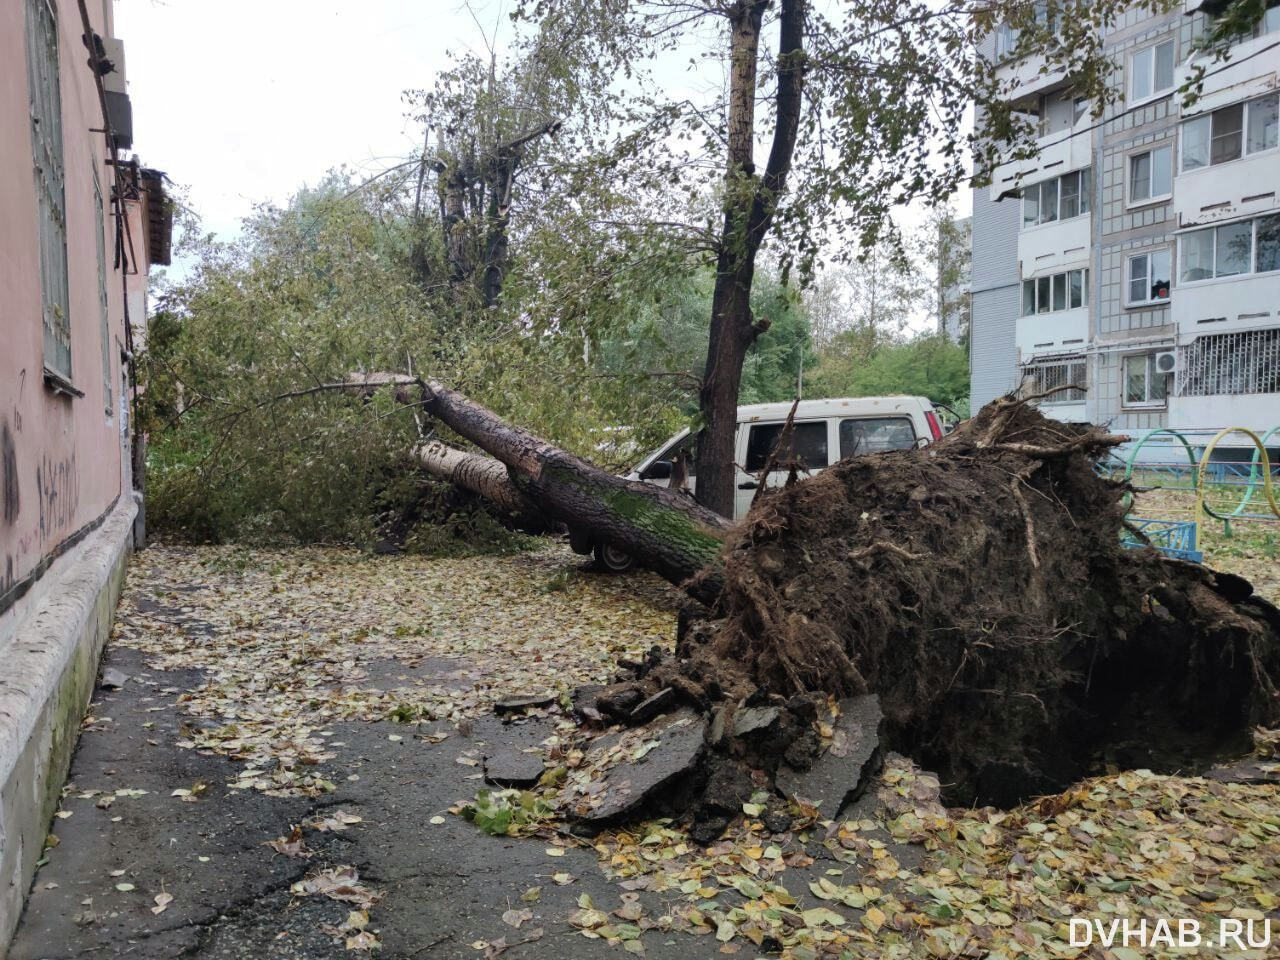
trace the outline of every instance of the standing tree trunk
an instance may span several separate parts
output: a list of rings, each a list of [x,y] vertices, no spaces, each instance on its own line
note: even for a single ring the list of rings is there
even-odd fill
[[[768,327],[768,320],[756,321],[749,306],[756,258],[786,183],[798,135],[803,79],[803,34],[807,0],[782,0],[781,7],[774,137],[764,177],[756,176],[753,155],[755,132],[755,104],[761,27],[768,0],[738,0],[729,14],[731,66],[724,221],[719,245],[706,366],[699,401],[704,424],[697,446],[697,499],[702,505],[725,516],[732,516],[734,497],[734,443],[742,370],[748,348]]]

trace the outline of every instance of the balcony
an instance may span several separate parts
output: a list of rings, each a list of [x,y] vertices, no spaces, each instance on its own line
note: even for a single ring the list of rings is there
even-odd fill
[[[1178,226],[1183,227],[1202,225],[1273,212],[1280,207],[1280,150],[1273,149],[1228,162],[1200,168],[1179,174],[1174,181],[1173,204]]]
[[[1048,92],[1067,85],[1067,74],[1063,68],[1049,69],[1047,58],[1041,55],[1026,58],[1020,61],[1007,61],[998,68],[997,76],[1002,85],[1012,86],[1008,99],[1016,101]]]
[[[1261,434],[1280,423],[1280,394],[1268,393],[1180,397],[1176,396],[1169,398],[1169,422],[1181,429],[1196,428],[1218,428],[1226,425],[1241,426]],[[1221,448],[1240,447],[1253,449],[1247,438],[1238,433],[1224,438]]]
[[[1089,312],[1087,306],[1070,310],[1037,314],[1018,318],[1016,322],[1015,335],[1020,362],[1024,363],[1046,355],[1083,350],[1088,336]]]
[[[1179,86],[1193,78],[1195,64],[1203,65],[1206,69],[1200,96],[1194,104],[1182,110],[1182,117],[1187,118],[1232,103],[1269,92],[1277,87],[1277,73],[1280,69],[1280,47],[1275,46],[1280,36],[1273,32],[1246,39],[1231,47],[1230,60],[1220,63],[1206,57],[1178,66],[1175,83]]]
[[[1280,299],[1276,298],[1280,285],[1280,273],[1271,272],[1238,275],[1178,284],[1172,289],[1170,312],[1182,339],[1204,334],[1228,333],[1263,327],[1274,327],[1280,319]]]
[[[993,201],[1016,195],[1022,184],[1031,183],[1073,170],[1090,166],[1092,162],[1092,118],[1086,112],[1071,128],[1053,130],[1036,140],[1037,156],[1024,160],[1016,160],[997,166],[993,171],[990,194]]]
[[[1018,233],[1018,252],[1022,279],[1089,266],[1089,250],[1091,238],[1091,215],[1085,214],[1076,217],[1024,228]]]

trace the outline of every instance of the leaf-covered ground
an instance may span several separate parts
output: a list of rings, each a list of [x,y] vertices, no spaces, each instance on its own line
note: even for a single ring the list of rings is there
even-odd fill
[[[1207,519],[1198,529],[1198,546],[1204,554],[1205,562],[1217,569],[1239,574],[1250,579],[1258,593],[1280,605],[1280,519],[1238,520],[1226,525],[1212,518]],[[1184,522],[1195,520],[1195,495],[1191,490],[1159,488],[1139,494],[1131,511],[1135,516]],[[1210,491],[1206,503],[1222,515],[1228,515],[1240,505],[1244,492],[1240,487],[1217,487]],[[1260,489],[1245,507],[1245,512],[1261,518],[1270,515]]]
[[[106,664],[129,675],[118,689],[98,691],[11,960],[69,956],[327,957],[374,951],[388,957],[595,957],[633,953],[656,957],[1115,957],[1188,955],[1162,946],[1072,947],[1068,921],[1198,918],[1209,941],[1223,923],[1273,922],[1271,952],[1205,945],[1196,956],[1280,956],[1280,787],[1117,771],[1016,811],[948,810],[938,804],[936,779],[891,756],[877,788],[836,823],[817,822],[800,809],[790,831],[770,834],[753,802],[719,843],[699,848],[670,822],[652,822],[585,840],[568,835],[560,818],[561,793],[582,788],[583,756],[558,703],[509,725],[492,716],[494,702],[516,694],[566,695],[575,685],[608,679],[615,661],[673,641],[676,592],[646,575],[616,578],[588,572],[562,547],[514,557],[455,560],[372,558],[348,551],[154,547],[135,557]],[[504,752],[543,758],[550,772],[533,791],[484,789],[483,758]],[[1259,759],[1260,770],[1280,768],[1274,757]]]

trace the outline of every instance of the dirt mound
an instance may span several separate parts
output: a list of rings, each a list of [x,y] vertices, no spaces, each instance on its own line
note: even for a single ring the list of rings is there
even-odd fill
[[[767,747],[727,737],[719,752],[747,768],[773,773],[808,727],[814,692],[837,698],[876,692],[884,715],[883,744],[939,772],[952,801],[1006,804],[1058,790],[1106,763],[1183,771],[1246,749],[1251,726],[1280,720],[1280,613],[1240,578],[1121,546],[1124,485],[1096,474],[1096,458],[1121,440],[1089,426],[1061,424],[1010,397],[991,404],[947,438],[927,448],[854,457],[762,499],[725,544],[722,593],[715,621],[685,629],[675,657],[639,666],[634,680],[598,698],[603,715],[625,720],[632,699],[660,694],[730,717],[745,706],[804,704]]]

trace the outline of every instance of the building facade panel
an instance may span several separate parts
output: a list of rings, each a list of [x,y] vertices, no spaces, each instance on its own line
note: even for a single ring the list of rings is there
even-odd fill
[[[149,238],[140,231],[145,200],[135,160],[121,159],[104,110],[99,78],[108,65],[89,52],[112,38],[112,5],[71,0],[8,0],[0,5],[0,164],[7,173],[0,200],[0,291],[0,538],[0,708],[0,956],[4,952],[35,870],[97,670],[134,533],[139,493],[132,482],[127,302],[144,310]],[[129,222],[127,239],[118,239],[121,220]]]
[[[1256,36],[1241,38],[1226,61],[1204,61],[1203,96],[1187,104],[1177,87],[1195,72],[1196,40],[1205,32],[1206,13],[1196,8],[1157,14],[1131,7],[1101,39],[1114,64],[1110,80],[1118,96],[1097,119],[1082,125],[1078,111],[1065,134],[1076,144],[1089,137],[1094,201],[1088,215],[1072,206],[1072,224],[1044,219],[1044,156],[998,167],[986,196],[996,207],[1023,208],[1020,216],[985,214],[986,224],[1002,223],[1018,237],[1019,322],[1014,329],[1014,360],[1021,374],[1042,385],[1080,376],[1089,394],[1045,406],[1051,416],[1082,416],[1133,432],[1166,427],[1202,428],[1238,424],[1266,429],[1280,423],[1280,59],[1280,12],[1271,10]],[[990,395],[987,372],[1009,362],[1009,344],[996,342],[997,326],[988,320],[986,338],[973,338],[974,398]],[[1069,262],[1088,267],[1090,294],[1082,310],[1039,277]],[[1020,103],[1041,116],[1041,126],[1061,127],[1060,107],[1072,98],[1069,78]],[[1009,236],[975,228],[973,258],[989,276],[1006,276],[992,259],[1008,257]],[[1076,358],[1067,354],[1083,316],[1087,334]],[[1062,152],[1057,139],[1041,137],[1041,145]],[[1079,251],[1080,236],[1088,236],[1087,249]]]

